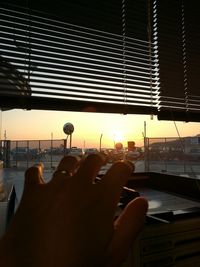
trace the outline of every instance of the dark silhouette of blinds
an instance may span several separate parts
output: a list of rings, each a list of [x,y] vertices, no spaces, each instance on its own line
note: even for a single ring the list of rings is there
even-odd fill
[[[95,0],[42,1],[16,1],[8,0],[0,4],[0,15],[1,19],[0,30],[0,58],[1,62],[0,69],[0,108],[15,108],[38,109],[88,111],[105,112],[152,114],[157,114],[158,100],[158,88],[157,65],[153,47],[150,40],[148,14],[149,16],[148,1],[144,0]],[[18,75],[12,75],[12,86],[10,86],[10,76],[12,72],[19,73],[23,83],[19,85]],[[4,68],[5,63],[12,68]]]
[[[159,119],[193,121],[200,121],[200,91],[199,87],[200,67],[200,23],[199,10],[196,2],[187,0],[172,0],[164,1],[154,0],[154,13],[153,30],[158,49],[159,70],[160,92],[160,104],[158,116]]]

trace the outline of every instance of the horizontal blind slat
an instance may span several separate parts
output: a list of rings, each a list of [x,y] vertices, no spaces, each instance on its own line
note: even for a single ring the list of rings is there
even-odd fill
[[[7,7],[5,3],[1,10],[3,24],[0,25],[0,35],[3,41],[0,45],[1,53],[1,59],[8,62],[13,66],[12,71],[15,72],[14,68],[21,74],[30,87],[30,97],[38,96],[45,99],[49,97],[62,98],[81,101],[90,101],[94,106],[96,102],[104,101],[112,103],[130,105],[146,105],[157,106],[158,100],[158,89],[157,64],[153,65],[154,56],[149,53],[150,45],[147,39],[146,28],[142,38],[140,31],[145,25],[146,21],[141,18],[139,9],[135,14],[127,12],[127,23],[131,24],[135,19],[134,26],[140,30],[128,31],[125,40],[122,34],[122,22],[119,14],[109,17],[108,20],[114,22],[117,17],[119,24],[110,31],[105,31],[105,28],[98,24],[89,25],[95,18],[87,18],[82,25],[78,25],[83,18],[76,18],[79,23],[75,24],[73,18],[66,22],[63,18],[59,19],[44,12],[43,16],[35,10]],[[1,86],[4,90],[4,95],[10,84],[4,77],[10,73],[10,66],[6,69],[1,67],[1,71],[4,76],[2,79],[0,75]],[[117,9],[121,17],[121,2],[117,0]],[[17,86],[17,75],[13,75],[12,84],[12,93],[14,82]],[[21,85],[21,91],[26,92],[24,85]],[[142,4],[144,11],[145,1],[141,0]],[[103,5],[107,6],[107,2],[103,0]],[[111,3],[108,4],[116,4],[115,0]],[[75,4],[69,1],[72,6]],[[101,14],[100,10],[97,16]]]

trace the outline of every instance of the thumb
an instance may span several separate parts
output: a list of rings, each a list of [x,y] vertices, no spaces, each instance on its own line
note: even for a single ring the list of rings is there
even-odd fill
[[[130,248],[133,242],[136,238],[144,226],[146,214],[148,209],[148,204],[147,200],[141,197],[138,197],[129,203],[125,208],[122,213],[115,222],[115,228],[114,233],[112,239],[108,248],[108,262],[106,267],[115,267],[120,266],[127,256]]]

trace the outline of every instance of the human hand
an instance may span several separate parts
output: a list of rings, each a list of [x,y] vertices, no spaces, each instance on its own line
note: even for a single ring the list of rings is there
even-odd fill
[[[112,166],[98,183],[93,183],[103,163],[102,158],[98,155],[90,155],[80,163],[77,158],[70,156],[63,158],[60,163],[50,182],[45,183],[40,166],[35,166],[28,169],[25,174],[25,186],[21,202],[10,227],[0,244],[0,267],[42,267],[46,266],[51,267],[116,267],[120,265],[126,256],[133,241],[142,228],[147,210],[147,204],[146,200],[142,198],[138,198],[128,204],[118,219],[114,221],[115,212],[120,196],[123,187],[126,183],[131,173],[130,165],[124,162],[117,162]]]

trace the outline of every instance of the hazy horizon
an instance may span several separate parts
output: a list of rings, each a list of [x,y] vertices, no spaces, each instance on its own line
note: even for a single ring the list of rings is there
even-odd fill
[[[102,142],[102,147],[114,147],[114,143],[118,142],[122,142],[125,148],[128,141],[135,141],[137,146],[143,146],[144,135],[149,138],[176,137],[197,136],[200,132],[199,123],[193,123],[166,121],[158,121],[155,115],[152,120],[150,115],[128,115],[114,114],[74,112],[48,111],[33,110],[29,111],[23,110],[15,110],[1,111],[0,128],[0,136],[1,140],[5,139],[10,140],[38,140],[61,139],[66,139],[66,136],[63,131],[63,125],[68,122],[72,123],[74,126],[74,132],[72,136],[72,145],[79,147],[99,147],[100,137]]]

